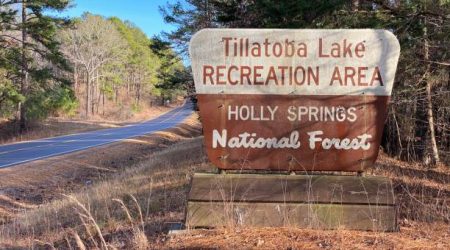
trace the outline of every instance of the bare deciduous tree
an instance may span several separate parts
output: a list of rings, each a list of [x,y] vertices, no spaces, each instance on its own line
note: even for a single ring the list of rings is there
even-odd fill
[[[120,59],[126,51],[126,44],[120,34],[111,22],[99,16],[88,14],[84,14],[82,22],[77,23],[73,29],[66,30],[61,33],[61,39],[66,44],[64,52],[72,62],[76,66],[83,70],[86,77],[86,87],[85,112],[87,117],[94,112],[97,101],[100,95],[98,83],[99,78],[102,77],[101,68],[109,62]]]

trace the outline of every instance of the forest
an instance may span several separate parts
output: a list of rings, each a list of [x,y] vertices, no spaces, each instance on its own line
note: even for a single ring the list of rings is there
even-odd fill
[[[115,17],[108,18],[88,13],[77,19],[62,18],[48,13],[67,9],[71,2],[67,0],[46,1],[42,0],[0,0],[1,33],[0,38],[0,117],[14,122],[19,130],[26,130],[28,122],[52,115],[76,116],[88,119],[93,115],[106,116],[136,111],[143,105],[162,105],[165,100],[192,90],[192,83],[189,67],[184,66],[183,59],[188,57],[187,49],[190,38],[196,32],[204,28],[288,28],[331,29],[364,28],[387,29],[396,35],[401,45],[401,54],[383,137],[383,151],[402,160],[423,162],[430,167],[450,162],[450,91],[450,56],[448,52],[450,45],[450,0],[332,0],[306,1],[288,0],[284,1],[266,0],[193,0],[170,2],[160,7],[164,21],[178,28],[149,39],[139,28],[128,22]]]
[[[180,53],[187,53],[187,46],[192,35],[199,30],[205,28],[252,28],[335,29],[365,28],[386,29],[394,33],[400,42],[401,52],[393,92],[383,136],[382,150],[392,156],[404,160],[422,162],[431,167],[436,166],[443,162],[448,164],[450,160],[450,57],[448,50],[450,46],[450,1],[446,0],[330,0],[306,1],[288,0],[284,1],[268,0],[259,1],[255,0],[187,0],[188,7],[180,2],[169,4],[160,8],[166,21],[177,26],[177,30],[167,33],[166,36]]]
[[[94,116],[123,119],[147,106],[162,105],[168,100],[184,94],[182,82],[187,70],[183,64],[182,58],[172,49],[169,43],[158,37],[148,38],[144,32],[132,23],[115,17],[105,17],[85,12],[80,18],[62,18],[55,14],[70,7],[71,2],[66,0],[49,1],[35,0],[20,1],[10,0],[0,0],[0,32],[0,118],[8,120],[20,131],[25,131],[33,121],[44,119],[49,116],[77,117],[83,119],[89,119]]]
[[[418,249],[450,249],[450,6],[450,0],[135,0],[131,1],[93,0],[0,0],[0,249]],[[367,86],[391,86],[394,73],[383,83],[389,58],[397,60],[397,41],[389,34],[392,43],[372,51],[370,65],[340,65],[364,57],[365,41],[385,42],[378,33],[393,33],[400,43],[400,54],[391,96],[380,95],[371,100]],[[289,90],[280,101],[263,88],[290,86],[322,87],[339,98],[353,93],[335,91],[355,87],[363,88],[356,106],[350,98],[327,103],[328,97],[314,99],[307,95]],[[296,65],[297,59],[318,63],[317,57],[307,57],[308,39],[317,45],[323,36],[322,52],[330,77],[320,77],[318,65]],[[220,30],[221,45],[213,37],[216,30],[203,31],[194,39],[191,58],[188,50],[192,36],[204,28],[281,29],[274,31],[252,31],[272,34],[264,37],[242,35],[245,31]],[[204,81],[202,87],[228,88],[195,94],[193,76]],[[334,30],[322,31],[318,29],[381,29],[357,31],[349,38]],[[306,37],[304,46],[283,41],[291,35],[284,29],[294,29],[296,43]],[[247,84],[261,92],[262,97],[244,96]],[[299,57],[284,66],[276,56]],[[339,34],[339,40],[325,40],[327,32]],[[243,64],[257,56],[261,65]],[[74,5],[77,10],[72,17],[63,17]],[[327,59],[351,56],[345,63]],[[359,167],[347,172],[342,162]],[[247,38],[249,45],[257,39],[260,44],[246,50]],[[316,37],[298,29],[313,29]],[[49,134],[31,132],[44,127]],[[395,57],[385,53],[395,46]],[[258,167],[245,168],[254,159]],[[131,12],[136,24],[126,20]],[[61,123],[70,128],[59,131]],[[312,165],[304,167],[297,159]],[[152,24],[156,35],[147,29]],[[343,131],[336,136],[330,130]],[[265,131],[277,133],[275,138]],[[310,100],[319,100],[315,106]]]

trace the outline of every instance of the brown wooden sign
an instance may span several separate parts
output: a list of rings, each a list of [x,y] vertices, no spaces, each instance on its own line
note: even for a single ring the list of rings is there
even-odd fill
[[[377,157],[400,50],[399,43],[392,33],[382,30],[303,30],[261,29],[206,29],[197,33],[191,40],[190,51],[193,72],[208,156],[212,163],[221,169],[304,170],[343,171],[360,171],[374,163]]]

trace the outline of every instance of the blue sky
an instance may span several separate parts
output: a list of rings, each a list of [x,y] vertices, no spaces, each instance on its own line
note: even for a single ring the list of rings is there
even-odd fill
[[[85,12],[102,15],[107,17],[116,16],[123,20],[129,20],[146,33],[148,37],[159,34],[163,31],[169,31],[174,29],[174,27],[165,23],[159,11],[159,6],[164,5],[168,2],[174,3],[176,0],[127,0],[129,1],[121,0],[71,0],[75,6],[57,15],[72,17],[79,17]]]

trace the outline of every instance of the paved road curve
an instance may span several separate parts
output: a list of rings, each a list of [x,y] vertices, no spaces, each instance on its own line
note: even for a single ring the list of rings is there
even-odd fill
[[[17,143],[0,146],[0,168],[3,168],[27,162],[86,149],[130,138],[163,130],[175,126],[192,114],[192,103],[188,102],[186,104],[162,115],[154,119],[144,122],[117,128],[105,129],[88,132],[50,138],[42,139],[26,142]]]

